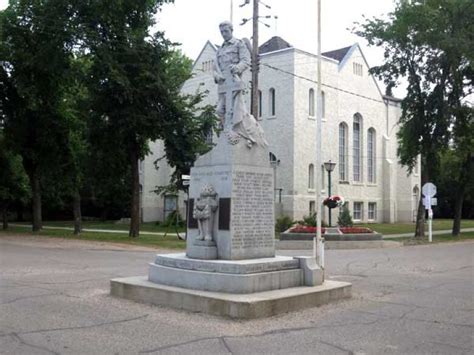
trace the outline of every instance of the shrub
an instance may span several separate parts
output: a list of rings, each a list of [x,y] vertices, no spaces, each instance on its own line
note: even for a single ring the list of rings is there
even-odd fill
[[[303,220],[296,222],[300,225],[312,227],[316,227],[317,225],[317,213],[313,213],[312,215],[306,216],[303,217]],[[321,226],[323,227],[327,227],[327,224],[323,221],[321,221]]]
[[[316,227],[317,224],[316,213],[314,213],[308,216],[304,216],[303,219],[302,224],[306,226],[312,227]]]
[[[282,216],[276,219],[275,230],[276,232],[281,233],[285,231],[291,227],[294,223],[294,221],[288,216]]]
[[[347,204],[345,204],[342,208],[342,212],[340,216],[338,218],[338,225],[341,227],[352,227],[353,225],[353,221],[351,215],[347,206]]]

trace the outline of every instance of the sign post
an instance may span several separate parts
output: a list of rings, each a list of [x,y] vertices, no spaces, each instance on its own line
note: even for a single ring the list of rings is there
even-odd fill
[[[429,239],[430,244],[432,241],[432,225],[433,213],[432,206],[436,204],[436,200],[437,199],[433,198],[436,194],[437,193],[437,189],[435,185],[430,182],[424,184],[422,188],[422,192],[425,197],[423,200],[424,204],[426,210],[428,210],[428,217]]]

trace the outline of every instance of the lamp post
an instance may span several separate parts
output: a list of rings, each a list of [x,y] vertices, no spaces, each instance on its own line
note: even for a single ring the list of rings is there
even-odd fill
[[[327,161],[329,162],[324,162],[324,167],[325,169],[328,173],[328,197],[332,196],[331,195],[331,173],[334,169],[336,165],[336,163],[331,162],[331,160]],[[329,226],[330,228],[332,226],[331,219],[331,208],[328,207],[329,211],[329,216],[328,220]]]
[[[276,175],[277,167],[278,167],[280,163],[280,159],[279,158],[278,160],[274,154],[270,152],[270,165],[271,165],[273,169],[274,187],[274,200],[276,200],[276,195],[275,195],[277,190],[276,185]],[[280,200],[279,202],[281,202]]]

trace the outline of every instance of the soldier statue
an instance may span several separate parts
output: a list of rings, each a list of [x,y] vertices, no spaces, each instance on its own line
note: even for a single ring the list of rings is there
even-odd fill
[[[229,143],[236,144],[243,138],[246,142],[249,149],[255,144],[263,146],[267,146],[262,129],[254,117],[249,112],[243,96],[247,93],[247,87],[242,77],[243,73],[250,67],[250,57],[249,44],[247,45],[245,40],[238,39],[233,36],[233,26],[230,22],[224,21],[219,26],[224,42],[217,52],[214,68],[214,77],[215,81],[218,85],[218,98],[217,113],[220,119],[224,131],[228,138]]]

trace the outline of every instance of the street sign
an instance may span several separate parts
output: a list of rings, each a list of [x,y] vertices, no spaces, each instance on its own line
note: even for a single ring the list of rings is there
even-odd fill
[[[429,197],[431,196],[426,196],[425,198],[424,196],[422,202],[425,207],[425,209],[430,209],[432,205],[433,206],[437,206],[437,198]]]
[[[436,187],[433,183],[429,182],[428,182],[424,184],[422,188],[422,192],[424,196],[434,197],[435,196],[437,192],[437,188]]]
[[[183,182],[182,180],[182,185],[185,186],[189,186],[190,185],[190,181],[188,180],[184,180]]]

